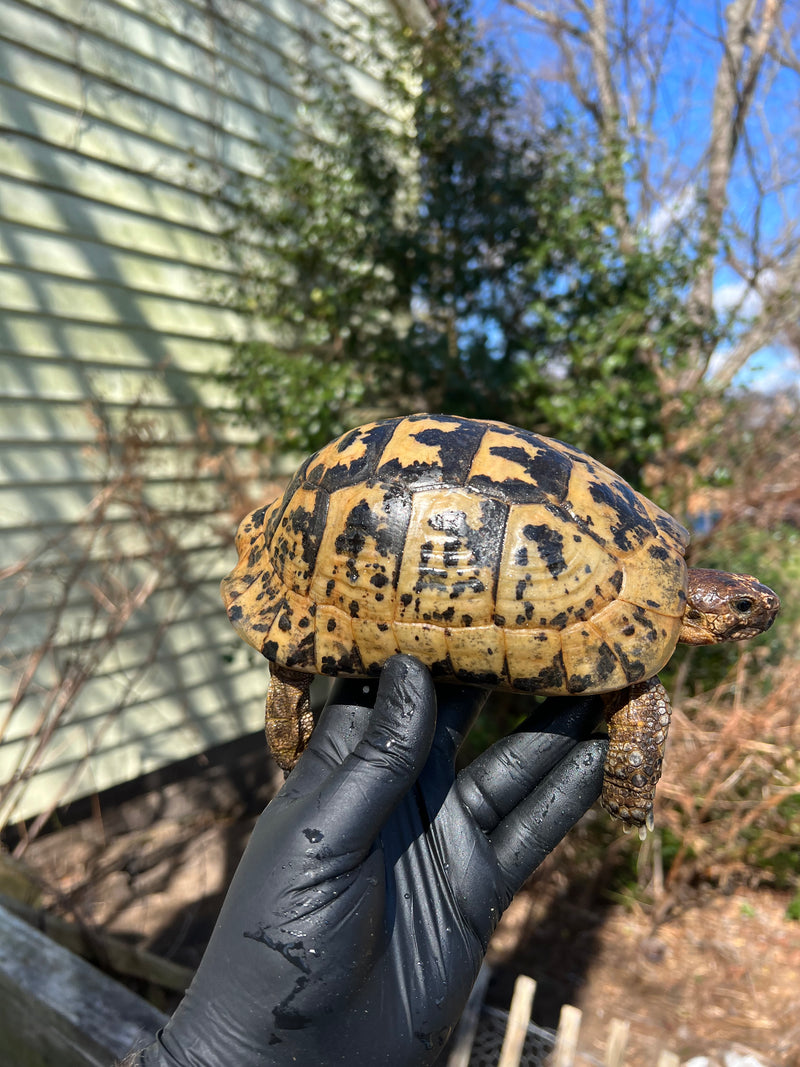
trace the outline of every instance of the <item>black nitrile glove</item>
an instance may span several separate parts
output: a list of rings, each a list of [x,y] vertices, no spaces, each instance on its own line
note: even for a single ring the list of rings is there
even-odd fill
[[[520,731],[500,741],[455,777],[455,755],[486,697],[486,691],[446,684],[435,691],[428,671],[411,657],[397,656],[388,662],[378,683],[339,683],[300,761],[259,820],[228,893],[211,940],[192,985],[164,1032],[136,1061],[150,1067],[248,1067],[285,1064],[420,1067],[434,1063],[463,1009],[491,934],[515,892],[599,794],[606,741],[586,739],[600,716],[600,704],[590,699],[558,700],[536,711],[534,733]]]

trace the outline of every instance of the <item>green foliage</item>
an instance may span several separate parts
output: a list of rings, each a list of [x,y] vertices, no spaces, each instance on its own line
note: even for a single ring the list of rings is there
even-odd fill
[[[242,271],[230,303],[247,316],[253,329],[248,340],[238,345],[227,379],[239,399],[239,415],[260,428],[266,440],[303,449],[315,447],[362,418],[421,409],[500,419],[565,438],[598,454],[635,479],[642,464],[661,447],[663,435],[658,369],[678,359],[694,326],[681,306],[694,263],[679,241],[656,247],[643,236],[638,246],[621,253],[602,179],[603,167],[620,166],[620,159],[577,159],[563,149],[564,129],[534,132],[524,124],[507,71],[479,40],[464,5],[454,1],[432,31],[422,35],[377,24],[360,54],[356,36],[328,44],[341,63],[306,77],[303,91],[310,102],[287,156],[268,160],[263,177],[239,190],[239,207],[229,237]],[[361,66],[368,57],[382,90],[381,109],[358,99],[343,72],[347,61]]]
[[[756,871],[762,878],[778,889],[798,889],[800,885],[800,858],[796,846],[797,837],[800,830],[800,797],[790,797],[785,799],[735,836],[731,836],[727,846],[728,855]]]
[[[679,371],[684,353],[699,329],[685,310],[686,287],[695,265],[690,251],[677,236],[666,238],[657,246],[642,235],[638,245],[623,252],[618,234],[611,223],[612,207],[604,190],[603,173],[610,160],[584,161],[560,151],[549,156],[545,179],[553,195],[539,200],[537,211],[543,231],[540,241],[531,248],[527,271],[532,299],[527,322],[538,332],[538,346],[520,369],[518,388],[520,408],[538,408],[551,434],[568,439],[601,458],[636,483],[642,464],[663,450],[666,430],[675,431],[689,420],[700,396],[689,397],[665,419],[662,377]]]

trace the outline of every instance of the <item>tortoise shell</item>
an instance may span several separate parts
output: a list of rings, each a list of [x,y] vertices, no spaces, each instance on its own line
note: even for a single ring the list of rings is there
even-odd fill
[[[238,564],[221,586],[229,617],[241,637],[274,663],[300,672],[371,676],[396,652],[410,653],[429,665],[434,677],[541,694],[610,692],[655,675],[675,649],[686,604],[687,570],[683,557],[689,534],[680,524],[600,463],[569,445],[500,423],[422,414],[366,424],[345,434],[302,463],[282,498],[244,518],[237,535]]]

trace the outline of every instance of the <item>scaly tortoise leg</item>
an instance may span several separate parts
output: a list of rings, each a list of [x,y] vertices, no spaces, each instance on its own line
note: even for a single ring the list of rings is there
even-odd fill
[[[270,663],[270,681],[266,703],[265,724],[266,737],[273,757],[281,768],[287,773],[292,769],[308,743],[314,725],[310,700],[310,687],[313,675]]]
[[[644,835],[644,827],[653,830],[653,804],[656,785],[659,779],[671,715],[671,707],[668,695],[658,677],[603,696],[609,735],[609,749],[606,761],[601,803],[610,813],[627,824],[640,827],[640,836]]]

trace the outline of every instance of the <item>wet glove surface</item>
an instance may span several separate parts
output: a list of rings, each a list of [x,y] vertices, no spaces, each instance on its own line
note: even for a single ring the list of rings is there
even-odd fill
[[[434,688],[428,671],[409,656],[395,656],[385,667],[379,683],[338,682],[307,749],[284,785],[260,817],[228,893],[208,949],[188,993],[157,1042],[135,1061],[153,1067],[248,1067],[289,1064],[418,1067],[434,1063],[462,1011],[492,933],[505,907],[545,856],[600,794],[606,741],[588,736],[602,714],[598,700],[558,699],[537,708],[530,733],[524,727],[496,744],[455,777],[455,756],[487,695],[484,690],[450,685]]]

